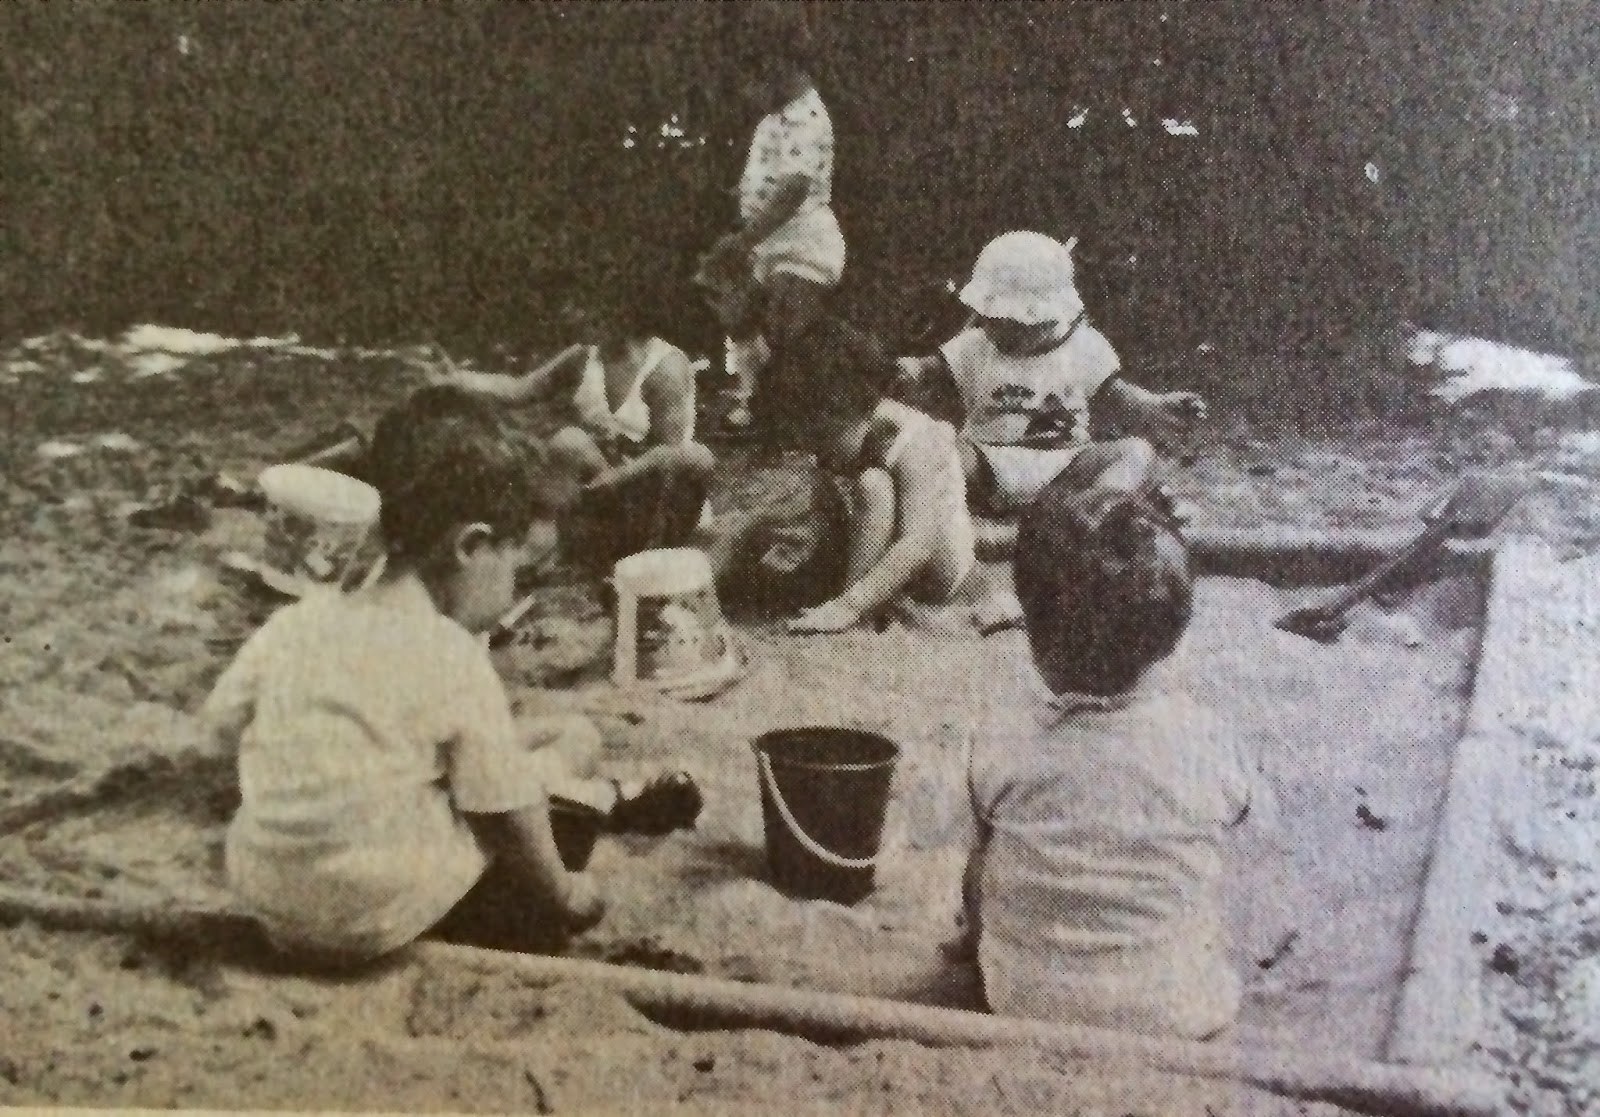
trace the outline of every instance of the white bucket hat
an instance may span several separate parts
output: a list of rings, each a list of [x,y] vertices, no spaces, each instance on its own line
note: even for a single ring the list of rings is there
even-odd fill
[[[1029,231],[1012,231],[995,238],[981,251],[968,284],[960,291],[959,300],[983,317],[1007,319],[1030,325],[1064,321],[1077,316],[1085,306],[1076,289],[1074,269],[1071,253],[1076,237],[1064,244],[1043,234]]]

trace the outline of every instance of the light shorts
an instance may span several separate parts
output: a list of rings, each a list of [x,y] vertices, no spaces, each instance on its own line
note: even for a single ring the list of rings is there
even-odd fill
[[[987,467],[988,478],[985,495],[996,511],[1009,512],[1018,510],[1032,501],[1044,487],[1064,470],[1088,447],[1087,443],[1070,447],[1043,449],[1021,446],[988,444],[973,442],[972,446]]]
[[[759,285],[765,285],[775,274],[789,274],[825,287],[837,286],[842,276],[846,255],[845,241],[836,217],[830,207],[819,206],[795,216],[754,248],[751,255],[753,280]]]

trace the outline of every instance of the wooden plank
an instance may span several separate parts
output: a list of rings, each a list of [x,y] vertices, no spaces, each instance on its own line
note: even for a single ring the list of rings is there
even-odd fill
[[[1487,879],[1497,841],[1497,809],[1509,796],[1518,773],[1515,732],[1569,668],[1571,641],[1580,630],[1571,612],[1582,602],[1592,621],[1600,608],[1573,583],[1580,573],[1562,567],[1544,546],[1516,540],[1508,543],[1494,556],[1491,589],[1466,734],[1458,744],[1411,942],[1410,962],[1384,1049],[1385,1059],[1407,1064],[1445,1066],[1463,1058],[1480,1034],[1482,1022],[1482,962],[1471,936],[1489,924],[1493,915]]]
[[[1410,541],[1419,530],[1409,528],[1326,530],[1279,526],[1253,529],[1193,528],[1185,533],[1196,574],[1253,578],[1284,587],[1334,584],[1353,580]],[[1492,544],[1480,541],[1460,541],[1449,543],[1429,568],[1429,576],[1485,573]],[[978,556],[987,562],[1009,561],[1015,546],[1016,528],[1015,521],[978,520]]]
[[[660,972],[596,962],[507,953],[440,943],[423,943],[414,950],[427,966],[521,980],[536,988],[568,981],[615,991],[641,1012],[669,1026],[701,1028],[757,1028],[829,1043],[884,1039],[917,1043],[929,1047],[1005,1048],[1034,1047],[1071,1059],[1151,1069],[1170,1074],[1236,1082],[1293,1099],[1324,1102],[1376,1117],[1489,1117],[1498,1112],[1501,1091],[1496,1081],[1482,1074],[1391,1066],[1342,1056],[1232,1043],[1165,1039],[867,997]]]

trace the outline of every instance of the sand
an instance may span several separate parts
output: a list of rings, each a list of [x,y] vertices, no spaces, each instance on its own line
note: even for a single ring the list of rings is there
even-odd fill
[[[314,982],[204,955],[177,956],[118,938],[45,933],[26,927],[0,932],[6,1042],[0,1050],[0,1101],[520,1110],[765,1104],[953,1112],[1330,1113],[1234,1088],[1052,1063],[1038,1056],[937,1052],[878,1042],[838,1051],[770,1034],[682,1034],[658,1029],[619,1000],[572,988],[535,995],[408,967],[346,983]],[[172,775],[130,800],[107,794],[71,816],[0,837],[0,879],[65,895],[220,901],[219,841],[232,804],[229,765],[199,756],[189,711],[264,609],[220,574],[219,556],[258,544],[260,522],[248,512],[219,511],[201,533],[138,531],[122,520],[122,505],[221,468],[248,479],[279,450],[349,415],[365,421],[416,380],[398,358],[339,365],[237,354],[194,364],[181,380],[72,386],[31,381],[12,389],[0,566],[16,588],[0,605],[0,812],[124,756],[173,755]],[[971,982],[940,956],[962,851],[928,823],[926,788],[940,786],[988,670],[1022,653],[1016,635],[982,640],[949,616],[929,627],[806,641],[749,629],[750,677],[709,705],[622,701],[602,684],[606,632],[569,591],[554,591],[534,620],[539,654],[503,664],[523,706],[589,709],[603,728],[609,761],[622,773],[680,760],[704,778],[711,805],[694,835],[602,843],[594,867],[615,885],[611,917],[576,948],[581,955],[799,985],[962,1004]],[[1181,665],[1195,689],[1235,708],[1279,793],[1280,825],[1240,833],[1229,884],[1237,963],[1249,978],[1241,1035],[1308,1049],[1372,1054],[1390,1010],[1449,750],[1461,716],[1480,604],[1462,583],[1429,585],[1392,614],[1369,608],[1338,647],[1324,648],[1266,627],[1294,595],[1252,583],[1208,578]],[[784,900],[764,882],[750,738],[767,727],[817,721],[846,722],[886,731],[905,747],[878,893],[857,908]],[[1401,524],[1458,458],[1448,432],[1259,438],[1240,428],[1219,439],[1174,486],[1214,523]],[[1594,932],[1580,870],[1562,870],[1562,920],[1528,916],[1506,939],[1519,956],[1562,959],[1489,989],[1506,1036],[1489,1064],[1509,1076],[1538,1055],[1559,1070],[1600,1026],[1581,1018],[1512,1023],[1563,983],[1577,987]],[[1524,508],[1518,522],[1570,549],[1595,533],[1591,507],[1550,498]],[[1567,1092],[1533,1085],[1530,1106],[1554,1115]],[[92,447],[65,459],[33,454],[50,439]],[[1513,910],[1549,911],[1543,892]],[[1476,461],[1515,449],[1476,446]],[[1544,789],[1565,804],[1578,790]],[[563,686],[541,694],[527,680]]]

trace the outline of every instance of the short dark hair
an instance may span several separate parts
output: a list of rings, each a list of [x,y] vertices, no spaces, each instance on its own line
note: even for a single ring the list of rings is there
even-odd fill
[[[809,73],[813,63],[813,39],[806,9],[811,6],[790,0],[758,0],[740,5],[735,36],[735,61],[741,71],[767,74],[777,65]]]
[[[1019,528],[1015,562],[1015,582],[1035,663],[1051,688],[1107,696],[1129,691],[1151,665],[1170,655],[1191,619],[1193,592],[1186,549],[1170,518],[1143,496],[1129,496],[1114,503],[1099,525],[1092,529],[1079,511],[1082,484],[1069,476],[1057,476],[1024,511]]]
[[[869,415],[888,391],[898,370],[888,350],[876,337],[826,313],[794,343],[800,357],[783,360],[773,367],[756,399],[766,396],[767,414],[787,438],[807,443],[818,430],[837,424],[857,421]]]
[[[381,495],[380,525],[391,555],[418,563],[428,561],[458,526],[482,521],[500,538],[520,538],[538,518],[555,518],[568,499],[562,471],[555,466],[544,443],[506,428],[491,404],[457,387],[434,386],[420,389],[383,415],[376,428],[364,472]]]

